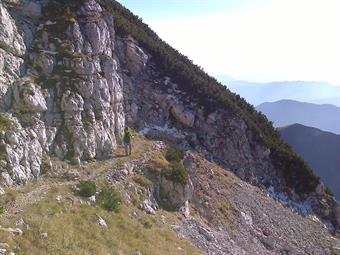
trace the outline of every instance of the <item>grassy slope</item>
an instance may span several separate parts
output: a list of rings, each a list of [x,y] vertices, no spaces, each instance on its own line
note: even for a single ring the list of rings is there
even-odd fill
[[[180,217],[178,213],[171,213],[160,209],[156,215],[148,215],[138,209],[139,203],[145,198],[146,194],[142,194],[138,197],[125,189],[120,183],[110,184],[105,181],[106,174],[117,168],[126,162],[142,156],[144,151],[150,146],[149,142],[138,136],[135,140],[135,151],[131,157],[120,157],[123,151],[121,149],[115,152],[117,158],[100,162],[90,163],[80,170],[83,178],[91,178],[101,187],[110,185],[123,196],[127,191],[133,202],[123,199],[123,204],[119,213],[108,212],[97,206],[88,205],[84,200],[75,194],[74,189],[77,182],[68,181],[57,175],[50,177],[45,177],[25,187],[21,187],[16,190],[9,190],[7,194],[0,197],[0,202],[6,211],[0,215],[0,225],[4,227],[15,227],[15,221],[21,218],[31,227],[21,236],[14,236],[4,231],[0,231],[0,241],[10,245],[10,250],[20,254],[135,254],[139,251],[143,254],[202,254],[199,250],[187,241],[178,239],[175,233],[169,226],[179,222]],[[107,221],[108,228],[101,227],[98,223],[98,215]],[[167,224],[163,224],[161,218],[164,214]],[[61,202],[56,201],[56,196],[61,196]],[[48,233],[47,238],[40,235],[44,232]],[[137,211],[138,217],[131,216]]]
[[[110,186],[121,194],[123,203],[119,213],[110,213],[97,206],[88,205],[85,199],[80,198],[74,191],[78,181],[66,180],[60,172],[44,176],[39,180],[12,190],[7,190],[7,194],[0,196],[0,207],[4,208],[5,212],[0,213],[0,225],[5,228],[16,227],[15,221],[22,218],[30,226],[30,230],[23,230],[23,236],[14,236],[0,228],[0,243],[5,243],[9,245],[8,251],[13,251],[17,254],[127,254],[135,255],[141,254],[204,254],[189,241],[199,245],[202,241],[208,246],[208,250],[216,245],[242,247],[248,252],[258,248],[265,249],[260,245],[262,234],[255,243],[253,233],[260,233],[270,227],[270,238],[275,238],[277,244],[276,251],[285,246],[287,241],[296,238],[294,247],[300,251],[308,251],[318,247],[318,255],[333,244],[326,231],[320,224],[296,214],[276,203],[263,191],[239,180],[236,176],[199,156],[195,156],[190,174],[195,190],[190,206],[190,214],[196,222],[202,222],[208,230],[226,229],[225,235],[215,234],[216,241],[209,241],[201,234],[194,233],[191,224],[179,213],[160,209],[153,215],[149,215],[139,209],[139,204],[146,199],[147,193],[144,187],[149,185],[146,177],[152,178],[149,167],[156,171],[165,167],[164,150],[156,142],[147,140],[139,135],[133,139],[134,151],[132,156],[122,157],[123,147],[114,152],[116,158],[84,164],[84,169],[79,169],[82,180],[89,179],[94,180],[99,188]],[[121,170],[122,165],[132,161],[139,168],[134,170],[135,174],[126,176],[120,181],[111,183],[107,181],[107,175]],[[253,217],[253,224],[249,225],[242,220],[243,211]],[[107,228],[98,225],[98,216],[102,217],[108,224]],[[138,193],[128,187],[132,182],[139,187]],[[171,226],[181,230],[179,239]],[[139,162],[147,158],[144,169]],[[61,162],[65,168],[69,167],[66,162]],[[304,249],[310,244],[315,247]],[[41,233],[47,233],[47,237],[42,236]],[[138,175],[138,169],[144,172]],[[56,200],[60,196],[60,203]]]

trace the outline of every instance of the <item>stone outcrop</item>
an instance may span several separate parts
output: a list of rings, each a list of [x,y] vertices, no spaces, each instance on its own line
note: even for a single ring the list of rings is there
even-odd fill
[[[0,47],[7,52],[12,54],[15,56],[23,56],[25,52],[26,48],[22,37],[19,32],[17,28],[14,20],[8,12],[6,8],[5,8],[3,4],[0,4],[0,38]]]
[[[160,204],[166,208],[168,208],[173,210],[177,210],[181,207],[185,205],[185,202],[191,199],[194,191],[194,188],[192,183],[190,179],[185,183],[181,183],[175,182],[166,178],[163,176],[158,179],[160,179],[155,193],[158,200]]]
[[[1,96],[0,104],[0,108],[7,109],[10,103],[11,96],[8,88],[20,77],[21,71],[21,66],[24,62],[23,58],[26,48],[23,39],[19,33],[14,20],[8,12],[3,3],[0,1],[0,98]]]
[[[1,134],[1,142],[3,150],[2,171],[2,186],[6,186],[25,182],[40,175],[40,171],[43,155],[55,155],[62,159],[68,159],[77,164],[84,160],[107,157],[121,140],[125,121],[123,102],[123,82],[117,70],[117,60],[114,56],[115,44],[115,32],[113,28],[113,17],[95,1],[86,1],[76,12],[72,21],[66,21],[65,31],[60,30],[66,20],[51,13],[45,13],[41,11],[44,7],[37,1],[29,1],[25,3],[18,3],[11,15],[3,3],[0,3],[0,78],[1,108],[10,112],[17,130]],[[16,25],[15,20],[23,19],[28,12],[35,22],[31,21],[30,26]],[[43,10],[57,11],[50,7]],[[35,21],[40,17],[40,22]]]

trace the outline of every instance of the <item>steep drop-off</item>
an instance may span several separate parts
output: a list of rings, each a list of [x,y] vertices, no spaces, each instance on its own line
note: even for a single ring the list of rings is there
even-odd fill
[[[334,193],[339,202],[340,197],[340,188],[339,184],[340,180],[340,136],[332,133],[323,131],[315,128],[304,126],[300,124],[295,124],[278,129],[280,133],[285,141],[292,146],[297,153],[308,162],[315,172],[321,179]]]

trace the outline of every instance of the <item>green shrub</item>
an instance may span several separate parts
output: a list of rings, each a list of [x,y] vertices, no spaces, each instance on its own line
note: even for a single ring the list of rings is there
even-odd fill
[[[90,197],[94,195],[95,195],[96,191],[96,184],[92,181],[81,181],[79,187],[79,195],[83,197]]]
[[[172,181],[176,183],[186,184],[186,183],[188,179],[188,174],[185,169],[182,163],[173,161],[174,162],[171,162],[168,169],[164,171],[163,172],[163,176],[165,176],[165,178]]]
[[[1,112],[0,113],[0,131],[15,131],[16,128],[15,128],[14,124],[10,118],[9,120],[9,117],[5,114]]]
[[[143,227],[147,229],[151,229],[152,227],[152,223],[151,223],[148,221],[144,221],[143,223]]]
[[[133,177],[133,180],[142,187],[146,188],[150,188],[152,185],[152,181],[151,181],[147,178],[145,176],[139,175],[137,175]]]
[[[178,162],[182,160],[184,157],[184,155],[182,151],[178,149],[171,147],[169,148],[168,148],[165,154],[165,157],[169,162],[174,161]]]
[[[52,165],[50,159],[48,155],[44,154],[42,157],[41,171],[41,175],[42,173],[43,175],[48,173],[51,172],[52,168]]]
[[[113,189],[109,187],[106,187],[102,189],[102,190],[98,195],[96,199],[97,204],[104,209],[108,211],[119,212],[121,203],[121,199],[118,193],[116,193]]]
[[[275,166],[280,169],[284,169],[283,175],[288,186],[295,188],[296,192],[300,194],[307,194],[315,191],[315,189],[320,182],[319,177],[315,176],[310,168],[305,161],[294,153],[290,146],[284,144],[278,147],[271,148],[271,157],[273,161]]]
[[[331,195],[329,196],[334,196],[334,193],[332,191],[329,187],[326,187],[326,191],[325,189],[326,194]]]
[[[2,195],[0,195],[0,207],[4,207],[8,204],[13,202],[17,199],[18,193],[18,192],[12,189],[6,189],[6,193]]]
[[[6,146],[4,144],[0,144],[0,160],[5,160],[6,158],[7,153],[6,150]]]

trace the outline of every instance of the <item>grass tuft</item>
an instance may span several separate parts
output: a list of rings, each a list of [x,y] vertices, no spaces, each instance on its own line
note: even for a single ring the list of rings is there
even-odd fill
[[[14,124],[12,120],[5,114],[1,112],[0,113],[0,131],[5,131],[3,132],[10,131],[15,131],[16,129]]]
[[[151,223],[148,221],[144,221],[143,223],[143,227],[147,229],[151,229],[152,227],[152,223]]]
[[[81,181],[79,185],[79,195],[83,197],[91,197],[91,196],[95,195],[96,191],[96,184],[92,181]]]
[[[184,153],[180,150],[176,148],[171,147],[169,148],[168,148],[165,154],[165,158],[170,162],[171,161],[179,161],[183,160],[184,156]]]
[[[188,174],[184,167],[182,163],[178,162],[171,162],[169,168],[166,170],[162,172],[163,176],[167,179],[172,181],[175,183],[186,184],[188,180]]]
[[[108,211],[118,213],[120,210],[121,203],[121,199],[118,193],[116,193],[113,189],[109,187],[104,187],[97,197],[96,201],[99,206]]]
[[[150,188],[152,185],[152,181],[151,181],[147,178],[145,176],[139,175],[137,175],[133,177],[134,182],[135,182],[141,186],[141,187],[146,188]]]

